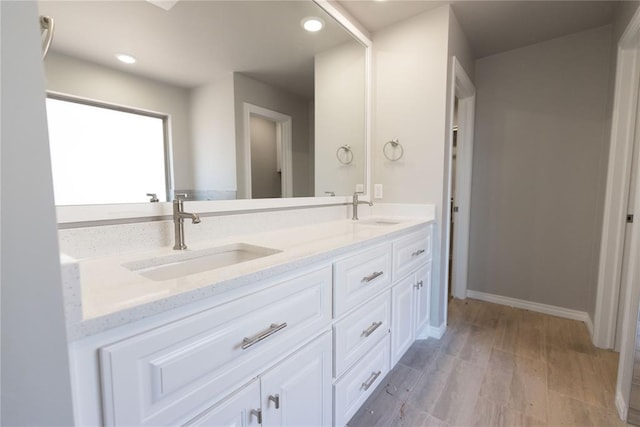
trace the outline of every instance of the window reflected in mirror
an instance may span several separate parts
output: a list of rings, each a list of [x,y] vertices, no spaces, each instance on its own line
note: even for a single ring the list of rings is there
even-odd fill
[[[169,179],[165,158],[166,149],[165,124],[166,117],[150,115],[116,106],[92,105],[70,99],[57,99],[49,97],[46,104],[55,201],[57,205],[76,205],[150,202],[151,197],[146,194],[155,194],[158,201],[167,201],[167,183]]]

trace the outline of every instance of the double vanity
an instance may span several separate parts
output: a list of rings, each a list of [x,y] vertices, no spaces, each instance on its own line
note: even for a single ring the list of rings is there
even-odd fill
[[[76,423],[80,425],[318,425],[344,426],[416,339],[429,335],[429,316],[433,217],[367,217],[358,221],[342,220],[190,244],[187,251],[174,251],[169,248],[77,260],[63,259],[63,269]]]

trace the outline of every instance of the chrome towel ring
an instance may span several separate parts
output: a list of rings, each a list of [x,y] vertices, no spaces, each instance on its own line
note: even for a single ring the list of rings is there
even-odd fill
[[[341,164],[347,165],[352,163],[354,155],[353,154],[351,147],[349,145],[345,144],[337,149],[336,154],[336,156],[338,160]]]
[[[392,140],[387,142],[383,147],[383,154],[388,160],[392,161],[396,161],[402,158],[404,153],[403,147],[400,143],[398,138]]]

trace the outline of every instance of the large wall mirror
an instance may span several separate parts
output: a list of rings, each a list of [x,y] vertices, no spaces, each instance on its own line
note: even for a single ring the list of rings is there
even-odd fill
[[[55,24],[54,39],[44,64],[48,95],[47,104],[56,205],[89,205],[163,202],[172,200],[176,193],[188,193],[189,199],[205,201],[345,196],[367,188],[367,95],[368,41],[357,38],[336,20],[314,1],[49,1],[39,2],[39,14],[53,17]],[[302,25],[309,16],[319,18],[321,31],[307,32]],[[129,63],[117,59],[120,54],[130,55]]]

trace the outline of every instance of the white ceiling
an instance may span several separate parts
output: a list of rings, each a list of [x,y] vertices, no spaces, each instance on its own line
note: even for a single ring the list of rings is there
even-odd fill
[[[318,53],[351,39],[341,27],[310,1],[241,0],[213,1],[181,0],[167,11],[141,0],[125,1],[62,1],[44,0],[39,3],[40,13],[50,15],[56,20],[56,28],[52,50],[184,87],[194,87],[211,81],[221,74],[237,71],[310,99],[313,95],[313,56]],[[467,35],[476,58],[610,23],[615,2],[607,1],[488,1],[453,1],[453,9]],[[450,2],[422,0],[340,0],[341,5],[372,33],[395,23]],[[300,28],[300,20],[307,15],[323,15],[327,25],[320,33],[307,33]],[[130,53],[139,61],[130,67],[114,60],[115,53]]]
[[[315,54],[349,41],[356,43],[344,29],[310,1],[179,1],[168,11],[145,1],[58,1],[47,0],[39,2],[39,14],[52,16],[55,21],[55,31],[51,50],[183,87],[195,87],[212,81],[222,74],[236,71],[308,98],[313,98],[313,59]],[[316,34],[303,31],[299,21],[310,15],[323,17],[326,25],[324,29]],[[125,65],[115,60],[115,53],[127,53],[137,58],[137,64]]]
[[[393,24],[444,4],[451,3],[455,14],[468,38],[474,54],[478,58],[589,29],[609,24],[612,18],[615,1],[487,1],[480,0],[464,1],[398,0],[376,1],[372,0],[340,0],[341,5],[368,30],[373,33]]]

